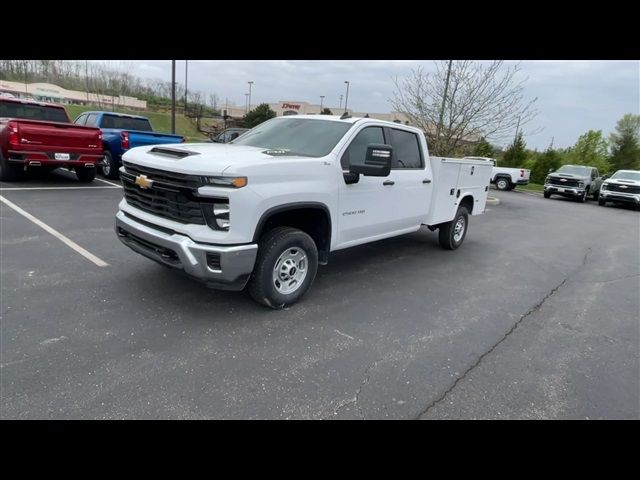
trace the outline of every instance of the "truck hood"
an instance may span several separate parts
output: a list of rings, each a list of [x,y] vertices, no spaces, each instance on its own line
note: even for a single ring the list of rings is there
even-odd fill
[[[608,179],[603,182],[603,184],[608,184],[606,185],[613,184],[619,185],[636,186],[640,186],[640,181],[636,181],[629,179],[624,179],[620,178],[622,179]]]
[[[228,168],[232,166],[246,166],[258,164],[271,163],[280,159],[285,159],[289,161],[297,159],[309,159],[306,157],[268,155],[269,150],[264,148],[239,145],[210,143],[188,144],[181,143],[138,147],[132,148],[123,155],[123,161],[148,167],[178,173],[198,175],[220,175]]]

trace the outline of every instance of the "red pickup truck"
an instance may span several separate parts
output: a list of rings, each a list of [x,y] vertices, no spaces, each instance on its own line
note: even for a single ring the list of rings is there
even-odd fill
[[[62,167],[75,171],[79,182],[91,182],[95,178],[96,164],[102,161],[103,156],[102,145],[102,134],[99,128],[80,126],[72,123],[64,107],[54,104],[0,97],[0,181],[12,181],[20,179],[28,169],[36,168],[47,171]]]

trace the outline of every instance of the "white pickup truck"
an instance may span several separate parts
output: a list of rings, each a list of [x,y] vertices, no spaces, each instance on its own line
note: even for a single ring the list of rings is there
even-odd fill
[[[530,169],[499,167],[496,159],[485,157],[463,157],[466,159],[482,160],[490,162],[493,166],[491,177],[491,183],[495,184],[497,189],[502,191],[514,189],[517,185],[528,185],[530,178]]]
[[[433,231],[439,228],[439,241],[444,248],[453,250],[461,245],[467,232],[469,216],[484,213],[492,165],[484,161],[430,157],[424,134],[416,128],[367,118],[301,115],[275,118],[260,125],[228,144],[183,144],[133,148],[124,155],[120,173],[125,195],[116,214],[115,227],[119,239],[134,251],[204,282],[208,287],[241,291],[246,285],[254,300],[272,308],[281,308],[297,301],[312,284],[319,264],[327,264],[330,252],[415,231],[425,224]]]

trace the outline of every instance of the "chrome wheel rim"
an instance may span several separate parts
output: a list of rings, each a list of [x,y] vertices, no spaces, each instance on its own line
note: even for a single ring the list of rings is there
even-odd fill
[[[506,188],[506,181],[504,180],[499,180],[498,182],[498,186],[501,190],[502,189]]]
[[[466,225],[466,223],[464,217],[459,217],[454,227],[454,233],[453,238],[456,243],[461,241],[462,237],[463,237]]]
[[[308,269],[308,263],[306,251],[298,247],[292,247],[287,249],[278,257],[273,270],[272,279],[274,286],[279,293],[286,295],[292,294],[300,288],[306,277]]]
[[[102,167],[102,171],[105,176],[108,176],[110,173],[110,164],[106,158],[103,160]]]

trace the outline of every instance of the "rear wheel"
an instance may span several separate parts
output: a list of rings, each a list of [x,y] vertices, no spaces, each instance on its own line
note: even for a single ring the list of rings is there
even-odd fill
[[[78,180],[83,183],[88,183],[93,181],[95,177],[95,167],[77,167],[75,170]]]
[[[101,166],[101,174],[107,178],[113,179],[117,179],[119,175],[117,162],[116,162],[111,153],[107,149],[104,152],[104,158],[103,162]]]
[[[9,182],[14,181],[21,180],[24,176],[24,171],[22,165],[10,165],[4,158],[0,151],[0,180]]]
[[[453,220],[442,225],[439,229],[439,242],[442,248],[453,250],[457,249],[463,242],[466,235],[468,224],[468,213],[465,207],[460,207],[457,212]]]
[[[500,177],[496,179],[495,184],[497,189],[503,191],[505,191],[510,189],[511,184],[510,180],[504,177]]]
[[[317,272],[318,256],[317,248],[312,238],[303,231],[288,227],[277,227],[264,235],[260,241],[256,263],[248,285],[248,291],[255,301],[271,308],[279,309],[297,302],[309,288],[313,282]]]

